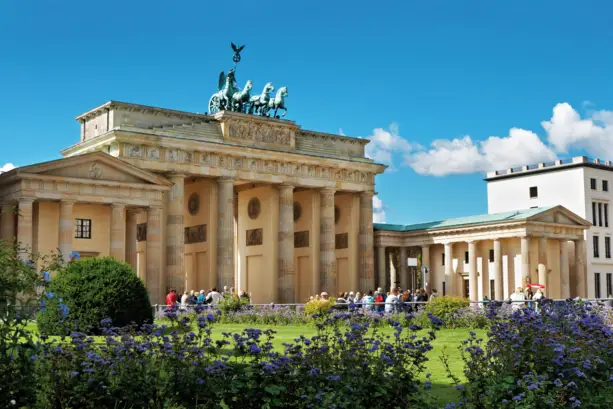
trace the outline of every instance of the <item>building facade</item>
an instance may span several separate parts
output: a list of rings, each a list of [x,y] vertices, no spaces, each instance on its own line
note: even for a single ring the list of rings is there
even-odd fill
[[[610,190],[610,184],[613,179],[613,162],[595,159],[591,160],[583,156],[564,161],[560,160],[550,163],[544,163],[488,173],[486,178],[488,197],[488,212],[493,213],[508,211],[515,209],[561,205],[590,222],[593,226],[585,232],[587,272],[587,296],[591,298],[604,298],[613,295],[613,259],[611,255],[611,243],[613,231],[613,221],[610,221],[610,207],[613,194]]]
[[[170,287],[179,291],[228,286],[251,292],[255,303],[282,302],[301,302],[314,293],[350,288],[363,291],[374,288],[372,207],[375,179],[386,168],[365,157],[366,140],[303,130],[293,122],[226,111],[206,115],[111,101],[76,118],[81,124],[80,142],[62,151],[63,159],[19,168],[0,175],[1,231],[3,240],[16,240],[39,253],[50,252],[57,248],[66,256],[76,250],[84,257],[109,255],[130,263],[149,289],[152,302],[159,304]]]
[[[585,251],[584,232],[590,226],[588,222],[561,206],[555,206],[468,217],[411,225],[374,224],[378,284],[382,287],[399,286],[411,289],[416,281],[424,283],[428,292],[435,288],[439,295],[458,295],[477,301],[486,297],[497,300],[506,300],[515,288],[537,283],[544,285],[546,297],[553,298],[586,297]],[[409,267],[406,259],[418,260],[416,267]]]

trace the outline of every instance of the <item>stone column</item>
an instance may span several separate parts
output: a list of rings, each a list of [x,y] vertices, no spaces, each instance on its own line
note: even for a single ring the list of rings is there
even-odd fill
[[[24,258],[28,253],[32,251],[33,245],[33,232],[32,228],[33,216],[33,204],[35,200],[34,198],[19,198],[19,208],[17,232],[17,241],[19,246],[24,250],[20,252]]]
[[[377,248],[378,254],[377,252],[378,272],[378,279],[379,287],[384,288],[386,280],[386,247],[380,246]]]
[[[359,269],[359,287],[362,292],[367,291],[374,288],[373,232],[373,192],[360,192],[359,244],[359,259],[358,263]]]
[[[468,245],[469,261],[468,265],[469,271],[469,283],[470,301],[478,301],[478,283],[477,260],[476,241],[468,241]]]
[[[127,209],[126,214],[126,262],[131,265],[136,272],[137,266],[137,231],[136,233],[137,225],[137,218],[140,211],[139,209]]]
[[[538,278],[539,284],[545,285],[545,292],[548,288],[548,270],[547,247],[547,237],[539,237],[538,260]]]
[[[168,179],[174,184],[168,193],[168,199],[166,229],[166,265],[167,283],[169,287],[176,289],[178,294],[181,294],[185,286],[184,255],[184,181],[185,175],[181,174],[169,174]]]
[[[286,184],[279,185],[279,220],[278,243],[278,286],[279,294],[278,298],[281,303],[295,303],[295,291],[296,285],[295,281],[294,256],[294,223],[293,200],[293,192],[294,186]]]
[[[334,189],[325,188],[320,191],[320,271],[322,291],[326,291],[332,296],[336,294],[337,272],[335,249],[335,226]]]
[[[453,258],[452,254],[453,248],[453,243],[445,243],[444,246],[445,273],[446,293],[448,295],[455,295],[455,274],[453,270]],[[442,294],[442,290],[441,288],[441,296]]]
[[[120,261],[125,261],[126,249],[126,227],[125,204],[115,203],[111,205],[111,243],[110,248],[112,257]]]
[[[0,217],[1,231],[0,238],[7,243],[12,243],[15,239],[15,208],[16,204],[13,202],[7,202],[5,201],[2,205],[1,213]]]
[[[433,271],[430,264],[430,258],[429,245],[421,245],[422,264],[422,268],[423,266],[427,267],[428,271],[427,275],[421,279],[426,283],[425,287],[427,294],[431,294],[431,291],[433,287],[434,279]],[[441,291],[441,290],[437,288],[437,291]],[[441,294],[443,293],[438,293]]]
[[[59,217],[59,225],[58,246],[65,262],[69,260],[69,256],[73,249],[73,238],[75,234],[73,213],[73,209],[75,202],[74,200],[60,200]]]
[[[496,300],[503,300],[504,298],[503,268],[502,261],[502,250],[501,241],[498,239],[493,240],[494,262],[494,289],[495,293],[490,295]]]
[[[400,285],[403,290],[408,288],[409,280],[408,274],[407,257],[408,257],[407,252],[408,249],[405,247],[400,247],[400,256],[399,254],[400,262],[400,279],[395,282],[400,281]],[[392,282],[391,286],[396,286],[399,284]],[[388,289],[383,289],[386,291]]]
[[[585,246],[585,239],[574,240],[575,246],[575,262],[576,286],[577,296],[587,298],[588,296],[587,292],[586,269]]]
[[[218,213],[217,248],[217,285],[220,292],[225,286],[234,287],[235,259],[235,255],[234,250],[235,246],[234,239],[234,179],[225,177],[217,178],[218,188]]]
[[[570,298],[570,275],[568,245],[568,240],[560,240],[560,290],[561,294],[560,295],[562,299],[566,299]]]
[[[520,287],[524,288],[526,284],[529,280],[530,274],[530,237],[526,236],[521,238],[521,251],[522,273],[522,283],[515,283],[515,288]]]
[[[166,287],[166,283],[162,263],[162,238],[161,233],[162,211],[162,207],[152,207],[147,209],[147,230],[146,253],[146,271],[144,279],[145,283],[150,294],[152,304],[160,304],[164,302]]]

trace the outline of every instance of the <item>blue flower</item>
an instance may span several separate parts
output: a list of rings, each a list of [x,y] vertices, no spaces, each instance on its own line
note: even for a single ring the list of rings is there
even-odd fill
[[[46,292],[45,295],[48,299],[53,299],[55,295],[54,293],[49,291],[50,292]]]
[[[72,251],[69,255],[69,259],[72,261],[76,261],[80,260],[80,256],[79,252],[75,251]]]
[[[49,272],[45,271],[43,273],[42,271],[42,276],[44,281],[47,282],[51,281],[50,280],[50,276]]]

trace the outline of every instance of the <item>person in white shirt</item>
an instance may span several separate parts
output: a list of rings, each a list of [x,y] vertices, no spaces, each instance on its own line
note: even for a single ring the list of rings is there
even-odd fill
[[[399,300],[398,293],[398,289],[395,287],[391,289],[391,294],[386,297],[385,302],[385,313],[392,313],[396,312],[396,308],[398,304]]]
[[[540,288],[539,287],[533,297],[533,300],[537,302],[533,303],[535,304],[535,311],[538,312],[540,307],[540,301],[543,297],[544,299],[544,294]]]
[[[510,297],[511,300],[515,302],[512,303],[512,310],[514,311],[519,309],[523,307],[524,303],[518,301],[525,301],[525,296],[523,292],[521,287],[517,287],[515,291]]]
[[[223,299],[223,295],[218,292],[216,288],[213,288],[211,292],[207,295],[206,299],[207,303],[211,304],[212,305],[216,305],[219,301]]]

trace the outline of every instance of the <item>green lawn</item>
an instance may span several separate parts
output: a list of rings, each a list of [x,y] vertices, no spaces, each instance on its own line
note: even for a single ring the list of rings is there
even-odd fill
[[[429,354],[429,361],[427,365],[427,372],[431,373],[432,393],[436,396],[438,403],[443,404],[454,400],[459,396],[448,378],[444,367],[440,359],[443,353],[447,354],[450,367],[454,374],[463,377],[463,365],[458,348],[462,341],[469,338],[470,329],[443,329],[437,332],[437,338],[432,344],[434,348]],[[294,339],[302,335],[309,337],[316,335],[316,328],[312,325],[289,325],[272,327],[276,332],[273,342],[276,348],[282,349],[282,343],[292,343]],[[212,333],[213,339],[222,339],[222,332],[241,332],[246,328],[253,328],[268,329],[272,326],[240,324],[214,324]],[[478,337],[485,337],[485,331],[476,330]],[[28,328],[36,332],[36,326],[33,322]],[[382,330],[392,334],[392,328]],[[99,337],[101,343],[104,337]]]

